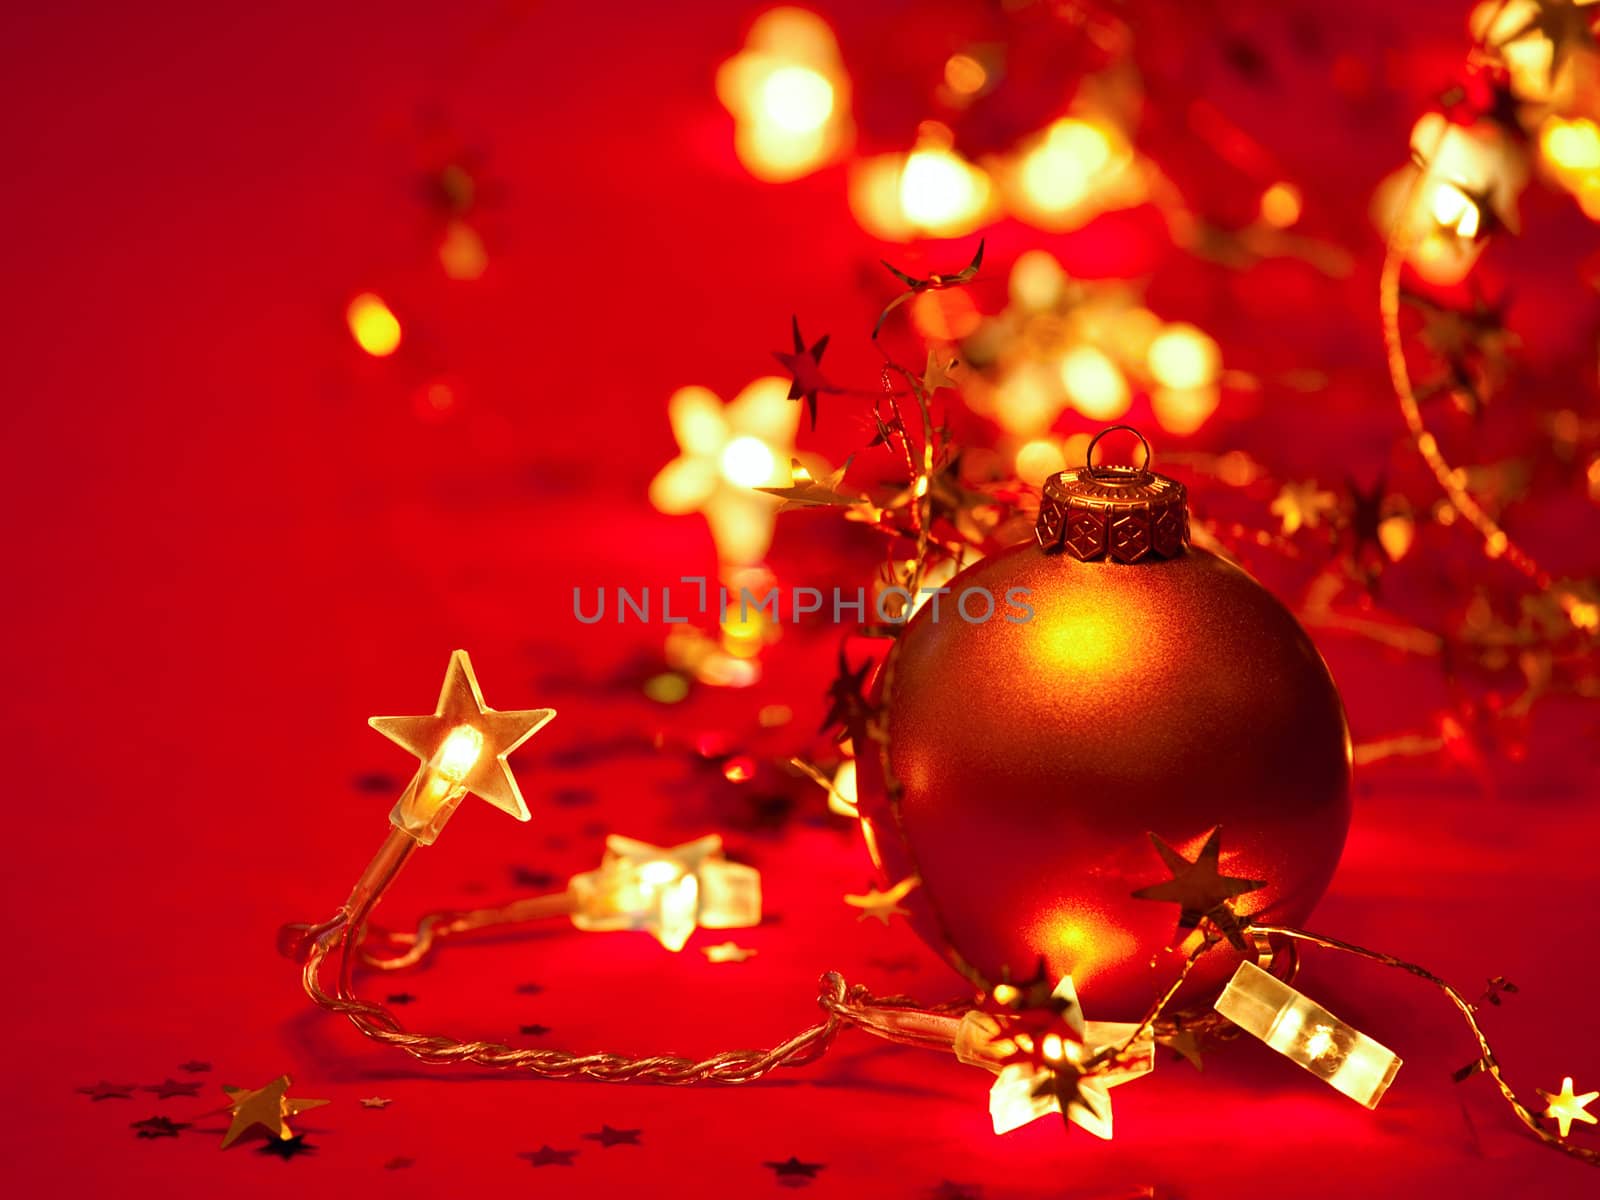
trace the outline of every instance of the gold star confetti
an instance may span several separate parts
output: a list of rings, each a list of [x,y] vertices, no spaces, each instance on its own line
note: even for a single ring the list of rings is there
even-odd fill
[[[702,948],[704,953],[710,963],[735,963],[742,962],[758,953],[755,949],[742,947],[730,940],[719,944]]]
[[[359,1103],[363,1108],[376,1109],[384,1109],[393,1102],[391,1098],[373,1096],[373,1097],[360,1098]]]
[[[451,657],[434,714],[399,717],[371,717],[368,724],[424,762],[424,770],[436,779],[476,795],[523,822],[531,816],[505,757],[557,715],[551,708],[500,712],[486,706],[467,652],[457,649]],[[434,810],[445,806],[440,799],[422,815],[435,836],[442,821],[434,821]],[[395,810],[398,816],[425,772],[421,773]]]
[[[861,909],[858,921],[874,917],[887,926],[894,915],[909,915],[907,910],[900,906],[899,902],[920,883],[916,876],[909,876],[883,892],[871,886],[865,894],[847,894],[843,897],[845,904]]]
[[[289,1123],[290,1119],[305,1111],[326,1105],[330,1101],[317,1099],[291,1099],[286,1094],[293,1081],[287,1073],[272,1082],[254,1090],[226,1086],[222,1088],[229,1098],[227,1109],[232,1115],[231,1123],[220,1146],[225,1149],[247,1131],[258,1126],[266,1129],[271,1137],[286,1141],[297,1136]]]
[[[1173,876],[1169,880],[1133,891],[1133,898],[1178,903],[1180,908],[1177,931],[1179,938],[1185,931],[1195,929],[1203,919],[1210,918],[1228,935],[1230,942],[1243,949],[1242,940],[1229,902],[1232,898],[1265,887],[1265,881],[1223,876],[1219,873],[1220,825],[1211,831],[1193,863],[1183,857],[1153,831],[1148,837]]]
[[[1560,1136],[1564,1138],[1569,1135],[1572,1123],[1576,1120],[1590,1125],[1600,1123],[1600,1119],[1584,1110],[1590,1103],[1600,1096],[1600,1091],[1593,1091],[1580,1095],[1574,1095],[1574,1081],[1572,1077],[1564,1077],[1560,1093],[1553,1094],[1537,1088],[1539,1095],[1548,1102],[1543,1116],[1557,1120]]]
[[[1302,528],[1317,528],[1323,516],[1336,510],[1338,506],[1338,498],[1334,492],[1319,489],[1313,481],[1286,482],[1269,506],[1269,512],[1281,520],[1281,531],[1284,536],[1291,536]]]

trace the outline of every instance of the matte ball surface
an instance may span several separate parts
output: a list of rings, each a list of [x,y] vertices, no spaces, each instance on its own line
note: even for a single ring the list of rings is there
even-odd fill
[[[1134,890],[1170,877],[1146,836],[1153,830],[1191,860],[1213,826],[1222,826],[1222,874],[1268,881],[1266,888],[1238,898],[1237,910],[1293,924],[1306,918],[1333,876],[1349,826],[1349,740],[1341,700],[1323,660],[1290,612],[1246,572],[1195,547],[1173,559],[1129,564],[1083,562],[1027,544],[983,560],[955,579],[936,619],[926,604],[906,629],[888,690],[889,763],[902,788],[897,846],[878,771],[863,763],[863,812],[873,820],[887,870],[920,874],[912,923],[937,950],[951,948],[989,981],[1030,976],[1042,955],[1053,977],[1072,973],[1090,1016],[1134,1020],[1173,976],[1177,905],[1131,898]],[[1204,957],[1184,994],[1194,999],[1223,982],[1238,958],[1225,947]],[[985,588],[997,598],[995,617],[977,624],[962,620],[953,601],[967,588]],[[1034,615],[1023,623],[1006,621],[1006,594],[1021,588]]]

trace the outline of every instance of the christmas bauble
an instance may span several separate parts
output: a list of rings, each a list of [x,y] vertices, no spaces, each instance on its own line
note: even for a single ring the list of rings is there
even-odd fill
[[[1340,698],[1324,661],[1288,609],[1236,564],[1188,543],[1183,487],[1145,469],[1101,468],[1064,472],[1047,483],[1036,541],[984,559],[953,579],[937,613],[927,603],[908,624],[877,683],[880,738],[859,750],[862,813],[887,875],[921,879],[906,900],[919,933],[966,973],[991,982],[1031,978],[1041,958],[1051,979],[1070,973],[1088,1010],[1105,1019],[1136,1019],[1173,978],[1179,905],[1133,895],[1174,875],[1147,836],[1153,832],[1190,861],[1220,826],[1220,874],[1266,884],[1231,901],[1238,913],[1288,923],[1302,922],[1324,891],[1339,860],[1349,821],[1349,738]],[[1201,958],[1186,989],[1190,998],[1221,985],[1239,960],[1225,945]],[[967,620],[986,606],[980,596],[959,607],[963,591],[995,598],[989,620]]]

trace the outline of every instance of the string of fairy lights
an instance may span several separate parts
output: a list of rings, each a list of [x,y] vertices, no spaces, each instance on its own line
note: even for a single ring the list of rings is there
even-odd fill
[[[466,654],[455,653],[435,713],[373,722],[421,763],[394,809],[387,838],[339,911],[317,925],[287,927],[280,948],[300,962],[307,996],[375,1041],[429,1063],[470,1063],[546,1077],[736,1083],[816,1061],[845,1028],[946,1053],[992,1074],[989,1109],[997,1134],[1050,1114],[1104,1138],[1112,1134],[1110,1089],[1151,1073],[1159,1045],[1192,1057],[1205,1039],[1248,1033],[1365,1107],[1376,1107],[1401,1067],[1397,1055],[1293,987],[1301,946],[1401,972],[1432,986],[1461,1018],[1476,1054],[1460,1075],[1488,1074],[1512,1114],[1540,1142],[1594,1166],[1600,1151],[1570,1140],[1600,1092],[1578,1092],[1570,1076],[1532,1105],[1512,1088],[1466,994],[1423,966],[1329,936],[1241,916],[1235,902],[1261,884],[1219,874],[1220,833],[1214,830],[1192,860],[1158,843],[1169,878],[1153,878],[1141,897],[1178,906],[1173,979],[1137,1023],[1088,1021],[1071,978],[981,981],[974,994],[940,1006],[874,994],[830,971],[821,977],[821,1021],[774,1046],[692,1059],[533,1049],[410,1031],[390,1008],[356,994],[359,973],[409,971],[449,942],[482,930],[562,918],[584,931],[644,930],[675,951],[698,929],[746,928],[761,920],[760,876],[726,857],[716,835],[670,848],[612,836],[601,864],[556,893],[480,910],[429,913],[411,933],[377,931],[368,919],[413,853],[436,839],[463,796],[474,793],[521,820],[530,817],[505,757],[555,715],[547,709],[500,713],[486,706]],[[825,344],[801,337],[779,357],[792,379],[758,379],[727,404],[704,388],[681,388],[667,404],[680,455],[653,480],[649,498],[663,512],[705,515],[726,586],[770,578],[764,563],[779,511],[821,507],[882,533],[889,548],[876,586],[915,595],[1008,541],[1032,518],[1038,484],[1083,450],[1053,429],[1063,410],[1115,422],[1142,391],[1158,424],[1176,436],[1198,430],[1242,377],[1205,330],[1155,315],[1132,284],[1073,281],[1047,251],[1027,251],[1011,267],[1005,311],[981,315],[962,289],[982,269],[982,243],[964,269],[920,278],[889,267],[903,288],[891,304],[931,346],[920,370],[883,351],[881,389],[846,391],[821,372]],[[717,95],[735,120],[735,153],[755,178],[782,183],[848,157],[848,202],[864,230],[886,240],[962,236],[1005,214],[1043,230],[1074,229],[1099,212],[1148,200],[1162,212],[1177,244],[1224,263],[1272,253],[1294,254],[1331,274],[1346,268],[1343,250],[1294,234],[1302,196],[1287,179],[1266,187],[1253,225],[1225,235],[1199,217],[1111,111],[1090,99],[1001,155],[964,157],[948,123],[926,120],[904,152],[854,159],[849,77],[832,31],[811,13],[781,8],[760,18],[716,79]],[[1536,167],[1600,221],[1600,124],[1583,111],[1589,79],[1574,64],[1595,59],[1590,23],[1544,21],[1555,0],[1490,0],[1473,13],[1473,71],[1473,122],[1420,121],[1413,135],[1414,162],[1388,188],[1379,308],[1391,381],[1408,438],[1445,497],[1431,517],[1472,530],[1487,561],[1504,561],[1561,616],[1520,632],[1519,648],[1561,659],[1586,655],[1600,626],[1600,598],[1592,581],[1556,580],[1508,531],[1428,425],[1404,318],[1407,270],[1436,285],[1465,279]],[[1310,481],[1283,480],[1241,455],[1192,456],[1189,464],[1223,486],[1268,492],[1262,522],[1199,524],[1196,540],[1300,558],[1305,532],[1338,524],[1385,562],[1404,557],[1418,513],[1384,508],[1384,495],[1340,497]],[[903,486],[860,489],[824,459],[795,448],[803,410],[815,415],[818,395],[870,396],[874,439],[906,473]],[[758,611],[727,616],[715,635],[675,628],[666,651],[671,668],[710,686],[748,686],[770,635]],[[1440,654],[1447,634],[1339,607],[1348,574],[1329,566],[1301,609],[1303,619],[1415,653]],[[825,790],[832,810],[855,818],[854,759],[870,741],[886,766],[887,736],[850,737],[834,762],[792,764]],[[939,391],[950,391],[999,431],[993,452],[957,455],[932,407]],[[1246,956],[1211,1007],[1187,1011],[1176,999],[1193,966],[1224,945]],[[364,293],[346,314],[358,344],[379,357],[399,348],[401,325],[379,297]],[[978,51],[950,56],[940,95],[957,108],[995,84]],[[285,1081],[232,1100],[282,1138],[298,1110]],[[1435,751],[1451,740],[1450,727],[1377,739],[1364,759]],[[1116,18],[1093,13],[1088,31],[1123,70],[1130,33]],[[889,914],[918,879],[849,899],[866,913]],[[832,716],[857,718],[853,733],[873,726],[855,687],[839,688]],[[973,459],[990,466],[974,483]]]

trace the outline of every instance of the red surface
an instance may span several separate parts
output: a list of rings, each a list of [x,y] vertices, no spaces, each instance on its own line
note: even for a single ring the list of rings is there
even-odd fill
[[[358,1194],[769,1195],[774,1160],[822,1162],[816,1195],[919,1196],[945,1179],[981,1185],[984,1198],[1161,1196],[1588,1195],[1597,1177],[1523,1136],[1485,1080],[1449,1081],[1474,1052],[1435,993],[1400,976],[1313,956],[1303,986],[1407,1059],[1380,1111],[1367,1113],[1252,1043],[1217,1053],[1201,1076],[1174,1062],[1114,1093],[1118,1137],[1106,1145],[1046,1121],[999,1140],[988,1133],[985,1075],[947,1059],[846,1035],[823,1063],[738,1092],[534,1082],[413,1066],[309,1008],[272,942],[278,923],[331,912],[382,835],[390,796],[351,786],[363,773],[407,770],[364,717],[430,703],[450,648],[470,646],[491,704],[556,706],[562,715],[520,753],[534,823],[522,828],[475,804],[407,872],[385,915],[515,896],[514,865],[565,875],[594,865],[603,831],[677,840],[715,828],[764,872],[771,922],[738,938],[761,954],[737,967],[666,954],[644,936],[549,933],[450,950],[412,980],[405,1018],[421,1028],[510,1037],[521,1022],[551,1026],[541,1045],[696,1053],[773,1042],[811,1021],[819,971],[936,1000],[956,983],[903,926],[860,925],[837,898],[867,874],[852,834],[808,812],[769,832],[752,826],[747,793],[639,742],[655,728],[726,729],[757,754],[789,750],[792,731],[752,735],[755,707],[782,698],[809,731],[832,650],[826,629],[788,639],[756,694],[705,695],[665,713],[637,694],[660,630],[577,628],[569,589],[701,570],[709,551],[699,522],[655,517],[641,501],[650,473],[672,453],[662,402],[675,385],[702,381],[726,396],[769,366],[791,310],[836,336],[828,363],[844,378],[876,378],[863,333],[887,293],[845,209],[838,170],[781,189],[754,185],[736,168],[708,81],[754,6],[725,1],[687,6],[360,5],[277,8],[11,6],[0,17],[8,251],[4,498],[8,539],[7,1094],[0,1176],[25,1196]],[[1536,709],[1525,762],[1491,762],[1491,784],[1431,762],[1364,773],[1348,852],[1315,927],[1423,961],[1464,986],[1504,973],[1522,990],[1485,1019],[1518,1086],[1596,1085],[1595,716],[1556,699]],[[1404,156],[1405,130],[1462,51],[1459,7],[1358,4],[1325,15],[1324,43],[1399,87],[1368,106],[1340,106],[1325,88],[1327,58],[1290,58],[1264,98],[1230,81],[1215,54],[1189,42],[1192,81],[1275,152],[1315,198],[1306,220],[1363,248],[1362,269],[1337,287],[1282,263],[1236,277],[1105,240],[1137,220],[1054,241],[1006,227],[990,243],[998,265],[1034,242],[1091,265],[1144,254],[1161,312],[1202,320],[1242,366],[1316,363],[1331,374],[1318,438],[1287,436],[1310,418],[1302,397],[1269,395],[1208,425],[1200,445],[1269,447],[1287,472],[1377,475],[1393,440],[1371,302],[1375,248],[1360,222],[1373,183]],[[428,110],[486,158],[503,197],[487,217],[492,269],[471,286],[440,279],[414,178],[430,157],[417,115]],[[1594,324],[1570,261],[1593,231],[1549,198],[1533,198],[1518,310],[1533,360],[1581,352]],[[300,1094],[335,1101],[304,1121],[317,1156],[281,1164],[200,1133],[139,1142],[127,1124],[158,1112],[217,1131],[215,1084],[258,1085],[289,1070]],[[1428,665],[1397,665],[1366,646],[1323,640],[1360,738],[1418,724],[1445,693]],[[395,361],[361,359],[342,330],[342,305],[364,287],[389,297],[411,337]],[[102,1078],[153,1085],[191,1058],[213,1062],[202,1100],[91,1101],[73,1089]],[[858,78],[915,26],[889,9],[852,10],[841,35]],[[795,579],[842,569],[824,523],[801,521],[780,534],[779,568]],[[434,371],[457,377],[466,400],[456,420],[419,424],[408,397]],[[1553,517],[1531,537],[1566,572],[1595,567]],[[833,414],[813,444],[840,457],[857,440],[853,420]],[[582,1150],[571,1168],[534,1168],[515,1155],[544,1145]],[[1249,5],[1225,20],[1282,42],[1281,18]],[[1201,161],[1182,170],[1185,187],[1227,193],[1228,178]],[[637,1149],[580,1140],[602,1124],[644,1130]],[[1560,378],[1593,414],[1592,381]]]

